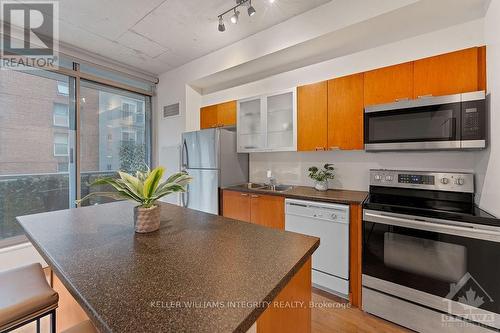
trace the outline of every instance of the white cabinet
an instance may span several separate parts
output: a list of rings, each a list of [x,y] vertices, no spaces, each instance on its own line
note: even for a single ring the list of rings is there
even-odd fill
[[[294,151],[297,149],[297,130],[296,93],[296,89],[294,88],[282,92],[249,98],[238,101],[237,116],[238,152]]]

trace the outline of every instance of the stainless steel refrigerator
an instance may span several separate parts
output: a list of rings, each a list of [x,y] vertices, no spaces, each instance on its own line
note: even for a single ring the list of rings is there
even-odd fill
[[[181,161],[182,170],[186,171],[193,177],[193,181],[187,186],[187,192],[182,194],[181,199],[181,203],[184,207],[202,211],[214,214],[219,214],[219,189],[225,186],[234,185],[248,182],[249,166],[248,154],[238,154],[236,142],[236,130],[231,128],[215,128],[183,133],[182,138]]]

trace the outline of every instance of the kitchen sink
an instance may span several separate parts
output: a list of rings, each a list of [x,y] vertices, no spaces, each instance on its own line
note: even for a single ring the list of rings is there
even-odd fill
[[[279,192],[279,193],[288,191],[288,190],[292,189],[292,186],[286,185],[278,185],[272,186],[260,183],[246,183],[235,186],[236,187],[252,190],[264,191],[273,192]]]
[[[274,186],[266,185],[262,190],[273,192],[285,192],[293,188],[291,187],[293,186],[285,185],[276,185]]]
[[[265,184],[253,183],[245,183],[243,184],[237,185],[237,187],[241,187],[246,189],[255,190],[259,190],[267,188]]]

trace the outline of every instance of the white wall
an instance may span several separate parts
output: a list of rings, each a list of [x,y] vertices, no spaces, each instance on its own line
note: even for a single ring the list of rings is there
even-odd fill
[[[488,153],[481,161],[482,165],[486,166],[486,170],[484,176],[484,187],[480,204],[482,208],[497,216],[500,216],[500,133],[499,129],[500,119],[500,114],[498,109],[500,108],[500,12],[500,1],[495,0],[491,2],[489,9],[485,18],[485,38],[487,46],[487,60],[488,90],[490,94],[491,122],[491,142]]]

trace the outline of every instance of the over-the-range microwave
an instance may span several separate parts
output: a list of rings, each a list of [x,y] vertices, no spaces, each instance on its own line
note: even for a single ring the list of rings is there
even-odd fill
[[[366,107],[364,115],[364,142],[366,151],[409,150],[477,149],[486,148],[487,123],[486,104],[486,96],[484,91],[434,97],[426,97],[413,100],[404,100],[393,103]]]

